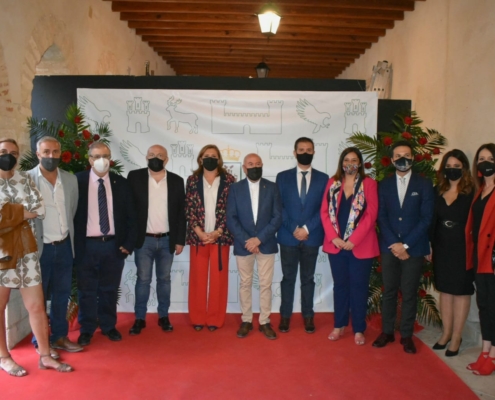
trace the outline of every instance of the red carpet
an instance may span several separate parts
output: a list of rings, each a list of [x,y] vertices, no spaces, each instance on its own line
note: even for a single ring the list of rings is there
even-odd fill
[[[74,354],[62,353],[63,360],[73,365],[77,371],[69,374],[37,370],[37,356],[27,338],[12,350],[15,360],[29,371],[29,376],[15,379],[0,371],[0,391],[2,399],[141,399],[303,399],[448,399],[477,399],[476,395],[428,348],[415,338],[418,351],[416,355],[405,354],[397,341],[382,349],[372,348],[371,343],[379,333],[371,329],[366,333],[367,345],[355,346],[351,332],[337,342],[330,342],[327,337],[333,325],[333,313],[316,314],[316,333],[309,335],[304,332],[300,314],[293,315],[291,330],[274,341],[267,340],[258,330],[257,319],[253,331],[244,339],[238,339],[235,334],[240,322],[240,315],[228,314],[226,326],[214,332],[206,330],[195,332],[190,325],[186,314],[171,314],[174,333],[164,333],[157,325],[157,314],[148,315],[148,325],[139,336],[129,337],[128,331],[134,320],[133,314],[120,314],[117,328],[124,334],[122,342],[111,342],[97,330],[91,344],[83,352]],[[273,319],[274,326],[278,326],[279,314],[274,314]],[[79,332],[71,332],[70,339],[76,340]]]

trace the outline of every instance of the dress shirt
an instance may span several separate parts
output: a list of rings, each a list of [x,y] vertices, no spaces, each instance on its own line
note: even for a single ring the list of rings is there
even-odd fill
[[[166,170],[164,177],[158,183],[149,173],[148,192],[148,215],[146,232],[156,234],[165,233],[169,232],[168,209],[168,197],[167,174]]]
[[[45,204],[45,217],[42,221],[43,229],[43,243],[50,243],[64,239],[68,235],[69,231],[65,206],[65,197],[63,189],[63,185],[58,172],[57,174],[57,178],[54,186],[45,178],[39,169],[39,188]]]
[[[404,197],[402,200],[402,202],[405,198],[405,197],[412,173],[410,168],[410,170],[407,173],[407,174],[401,177],[396,173],[397,184],[399,199],[400,201],[400,188],[402,184],[401,182],[401,178],[406,180],[405,181],[404,188],[403,187],[404,193]],[[402,208],[402,204],[401,202],[401,206]]]
[[[91,168],[88,191],[88,210],[87,233],[87,237],[93,237],[104,236],[100,229],[99,216],[98,189],[100,184],[98,180],[101,179]],[[111,185],[110,183],[109,172],[103,177],[101,177],[103,179],[106,193],[110,230],[107,235],[115,235],[115,231],[113,211],[113,199]]]
[[[216,207],[218,190],[220,182],[220,178],[218,175],[213,182],[211,186],[203,175],[203,192],[204,197],[205,217],[205,227],[204,231],[207,233],[211,232],[215,230],[216,220]]]
[[[310,185],[311,179],[312,168],[310,166],[307,170],[303,170],[298,167],[300,166],[297,166],[297,182],[299,197],[301,196],[301,192],[302,172],[307,172],[306,177],[306,194],[307,192],[308,194]]]
[[[256,182],[251,182],[248,178],[248,183],[249,185],[251,202],[252,206],[252,209],[254,220],[255,225],[257,221],[258,208],[259,204],[259,195],[260,179]]]

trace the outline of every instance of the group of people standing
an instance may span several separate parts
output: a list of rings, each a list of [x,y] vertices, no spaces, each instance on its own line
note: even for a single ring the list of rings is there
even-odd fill
[[[278,173],[275,183],[263,178],[263,163],[258,154],[246,154],[242,167],[246,178],[237,182],[224,166],[221,151],[213,144],[202,147],[197,158],[197,168],[185,183],[181,177],[167,170],[168,152],[162,145],[152,145],[146,153],[147,167],[129,172],[127,179],[109,171],[111,155],[108,145],[97,141],[89,147],[90,170],[73,175],[59,169],[61,145],[54,137],[44,137],[37,142],[39,165],[26,174],[15,169],[20,150],[13,139],[0,139],[0,228],[9,228],[11,247],[3,246],[0,267],[0,368],[17,377],[28,373],[11,358],[6,347],[4,312],[11,288],[19,288],[29,314],[41,367],[69,373],[73,367],[58,361],[58,349],[76,353],[89,345],[97,328],[113,342],[123,339],[116,327],[117,295],[125,258],[134,251],[137,274],[135,293],[135,320],[128,334],[138,336],[145,327],[153,268],[155,264],[159,327],[166,332],[174,331],[169,316],[171,285],[170,274],[174,256],[180,254],[187,243],[190,252],[189,315],[193,329],[214,331],[224,325],[227,306],[230,245],[234,249],[240,280],[239,295],[242,315],[237,337],[245,338],[253,328],[252,291],[255,262],[257,266],[260,302],[259,329],[268,340],[278,338],[270,322],[275,255],[280,250],[282,270],[280,318],[278,329],[282,334],[290,331],[297,272],[301,282],[301,310],[306,333],[316,332],[313,302],[315,285],[314,276],[320,245],[328,255],[334,282],[334,328],[328,338],[334,342],[342,337],[351,319],[355,344],[365,345],[366,315],[369,281],[374,257],[381,256],[383,283],[383,331],[372,345],[380,348],[394,341],[398,295],[403,300],[400,322],[401,343],[406,353],[417,352],[412,336],[417,307],[417,292],[425,256],[434,258],[436,288],[441,292],[441,309],[444,331],[434,349],[447,349],[446,356],[457,355],[475,281],[484,346],[478,360],[467,368],[485,376],[495,371],[495,279],[492,258],[495,236],[495,197],[490,196],[495,184],[495,144],[482,145],[477,152],[472,175],[464,152],[454,149],[444,156],[438,172],[438,186],[434,189],[431,181],[411,171],[414,155],[409,141],[398,141],[389,147],[396,173],[378,184],[366,175],[362,153],[352,146],[341,153],[335,174],[331,177],[311,167],[315,151],[313,140],[302,136],[294,144],[295,168]],[[80,333],[77,344],[69,340],[66,316],[73,262],[77,273]],[[13,240],[32,229],[38,245]],[[50,319],[51,333],[49,337],[44,303],[51,299]]]

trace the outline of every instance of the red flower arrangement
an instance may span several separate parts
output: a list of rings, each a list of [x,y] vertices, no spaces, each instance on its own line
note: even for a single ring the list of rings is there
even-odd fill
[[[371,162],[365,162],[364,165],[365,169],[369,169],[373,167],[372,166]]]
[[[393,139],[391,137],[387,137],[387,136],[383,138],[383,142],[385,146],[389,146],[393,143]]]
[[[403,132],[401,136],[403,136],[401,137],[407,140],[411,140],[412,138],[412,137],[411,133],[407,132]]]
[[[425,145],[429,142],[428,141],[426,138],[422,137],[423,138],[419,138],[418,141],[419,144],[424,146]]]
[[[424,155],[424,159],[428,161],[431,161],[432,159],[432,158],[431,154],[427,153],[425,154]]]
[[[94,141],[98,141],[100,138],[101,137],[97,134],[95,134],[94,136],[93,134],[93,139]]]
[[[77,124],[80,124],[82,120],[81,116],[80,115],[76,115],[74,118],[74,122]]]
[[[58,136],[62,138],[66,135],[65,134],[63,130],[59,130],[58,132]]]
[[[384,167],[388,167],[391,163],[391,161],[390,157],[384,156],[383,158],[382,156],[380,163],[381,161],[381,163]]]
[[[77,152],[75,152],[74,155],[74,159],[76,160],[80,160],[81,157],[79,153]]]
[[[82,143],[81,140],[76,140],[75,139],[74,144],[76,147],[80,147]]]
[[[414,157],[415,161],[417,162],[421,162],[423,159],[423,155],[421,154],[416,154]]]
[[[69,151],[63,151],[61,155],[61,160],[62,162],[67,164],[68,162],[69,164],[72,159],[72,153]]]
[[[90,132],[87,130],[83,130],[82,133],[82,135],[85,140],[89,140],[92,136]]]
[[[404,123],[407,125],[411,125],[413,123],[413,119],[411,117],[407,116],[405,117],[404,118]]]
[[[440,149],[436,147],[434,148],[433,148],[432,152],[435,156],[436,155],[440,154]]]

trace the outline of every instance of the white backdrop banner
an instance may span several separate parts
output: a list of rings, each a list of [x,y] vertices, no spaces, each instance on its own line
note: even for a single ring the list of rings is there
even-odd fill
[[[296,162],[292,152],[295,139],[304,136],[312,138],[316,144],[313,167],[330,175],[335,172],[340,151],[346,147],[345,140],[351,134],[357,131],[371,135],[377,134],[377,95],[373,92],[321,92],[263,91],[185,90],[78,89],[78,103],[92,128],[98,123],[107,122],[112,130],[111,146],[112,158],[123,161],[125,177],[130,170],[146,167],[145,153],[152,144],[161,144],[167,148],[169,155],[167,169],[186,179],[197,166],[196,157],[203,146],[211,143],[220,147],[225,165],[238,180],[245,178],[242,169],[243,157],[249,153],[257,153],[262,158],[264,178],[274,181],[278,172],[295,167]],[[171,273],[172,287],[170,312],[188,312],[189,249],[187,245],[182,254],[175,257]],[[314,300],[316,312],[333,311],[333,283],[327,255],[320,251],[315,274],[316,287]],[[122,293],[118,309],[123,312],[133,312],[136,271],[133,255],[125,263],[121,284]],[[240,313],[239,294],[239,279],[235,259],[231,250],[229,275],[228,312]],[[272,287],[273,296],[272,311],[279,312],[282,275],[279,256],[277,256]],[[259,311],[259,286],[256,273],[253,285],[253,311]],[[148,312],[156,312],[157,303],[154,279],[148,306]],[[296,286],[294,312],[300,312],[299,277]]]

